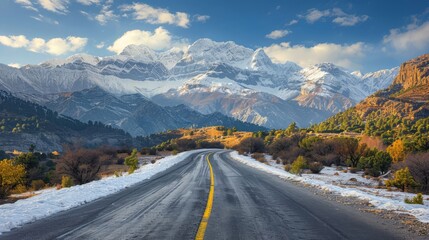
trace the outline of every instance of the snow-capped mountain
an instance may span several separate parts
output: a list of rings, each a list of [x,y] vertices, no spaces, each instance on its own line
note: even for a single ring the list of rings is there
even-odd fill
[[[97,87],[116,96],[138,94],[158,104],[169,106],[183,104],[205,114],[219,112],[241,120],[274,128],[283,128],[293,121],[303,126],[319,121],[339,111],[349,108],[370,94],[390,84],[397,73],[397,68],[364,74],[352,72],[329,63],[318,64],[304,69],[292,62],[281,64],[273,63],[262,48],[255,50],[238,45],[233,42],[216,42],[209,39],[199,39],[185,49],[176,48],[163,52],[157,52],[143,46],[129,45],[117,56],[97,57],[79,53],[66,59],[48,61],[39,65],[29,65],[16,69],[0,64],[0,89],[29,96],[40,96],[46,94],[56,94],[64,92],[75,92]],[[74,116],[77,112],[68,114]]]

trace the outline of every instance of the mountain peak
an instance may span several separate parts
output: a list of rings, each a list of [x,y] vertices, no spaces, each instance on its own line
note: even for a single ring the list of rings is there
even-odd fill
[[[97,65],[101,58],[93,56],[86,53],[79,53],[68,57],[69,58],[63,59],[54,59],[41,63],[40,66],[45,67],[55,67],[60,66],[71,63],[77,62],[86,63],[94,66]]]
[[[250,68],[253,70],[257,71],[259,70],[266,71],[270,70],[270,66],[271,68],[273,63],[272,63],[271,59],[270,59],[262,48],[257,48],[253,54],[252,59],[250,63]]]
[[[139,45],[131,44],[126,47],[123,50],[120,54],[121,55],[130,57],[137,60],[149,62],[157,61],[158,59],[157,53],[151,49],[144,45]]]

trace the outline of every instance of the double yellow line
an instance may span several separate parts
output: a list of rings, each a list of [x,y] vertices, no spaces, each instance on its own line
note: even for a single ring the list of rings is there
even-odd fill
[[[203,240],[210,216],[212,209],[213,205],[214,193],[214,175],[212,166],[209,159],[210,154],[206,155],[206,159],[208,163],[210,171],[210,190],[209,192],[207,204],[201,221],[195,239],[198,240]]]

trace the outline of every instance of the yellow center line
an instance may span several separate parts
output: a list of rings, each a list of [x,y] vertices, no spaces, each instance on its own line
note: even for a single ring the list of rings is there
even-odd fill
[[[203,240],[210,216],[212,209],[213,205],[214,191],[214,175],[213,171],[212,166],[209,159],[210,154],[206,155],[206,159],[208,163],[210,171],[210,190],[209,192],[207,204],[201,221],[198,230],[197,234],[195,238],[197,240]]]

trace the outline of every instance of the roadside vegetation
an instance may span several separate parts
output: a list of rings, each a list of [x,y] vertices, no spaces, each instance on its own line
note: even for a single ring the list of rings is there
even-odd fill
[[[272,130],[268,132],[258,132],[249,137],[244,139],[234,147],[240,154],[247,154],[261,162],[266,162],[265,156],[269,156],[279,164],[283,164],[285,170],[295,174],[310,173],[319,173],[326,166],[335,166],[353,173],[360,171],[367,177],[378,179],[387,189],[419,193],[429,193],[429,152],[422,150],[421,145],[415,146],[416,141],[409,141],[408,138],[395,137],[387,146],[375,140],[378,136],[368,136],[359,134],[321,133],[314,133],[314,129],[299,129],[293,122],[288,128],[281,130]],[[418,121],[418,126],[411,129],[418,129],[414,134],[423,134],[423,127],[424,121]]]

